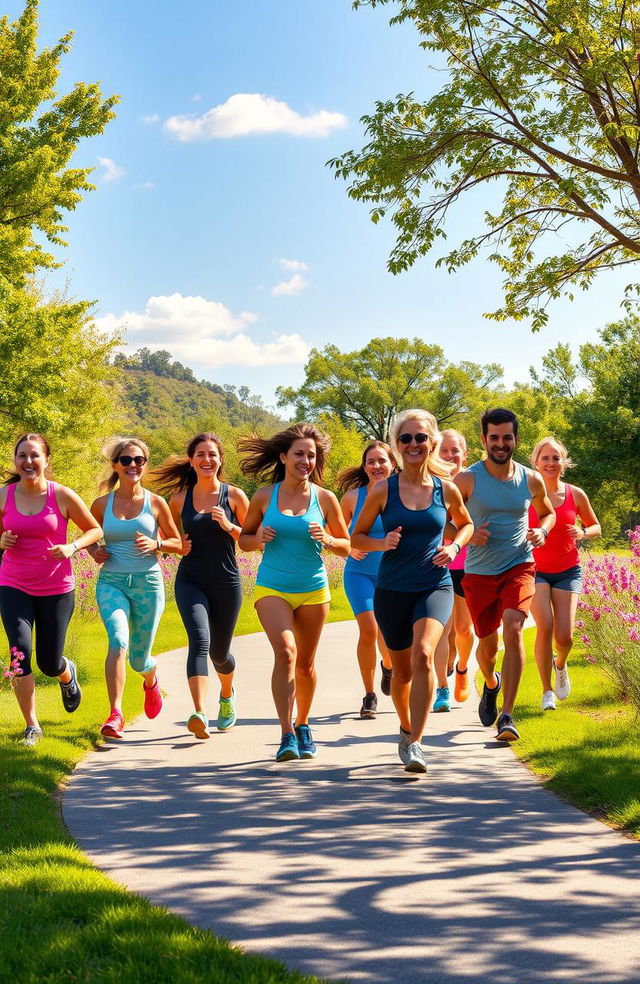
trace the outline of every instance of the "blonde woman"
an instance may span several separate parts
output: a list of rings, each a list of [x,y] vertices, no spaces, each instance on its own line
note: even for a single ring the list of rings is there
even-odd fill
[[[601,528],[587,495],[583,490],[562,480],[565,470],[572,465],[565,444],[552,437],[546,437],[537,443],[531,457],[531,465],[543,477],[547,495],[556,513],[556,523],[544,543],[533,552],[536,568],[534,597],[531,612],[536,624],[535,656],[543,690],[541,706],[544,711],[556,709],[556,699],[565,700],[570,694],[570,681],[567,666],[567,659],[572,647],[576,611],[582,583],[578,543],[600,536]],[[552,670],[555,670],[555,686],[552,687]],[[530,508],[530,526],[535,521]],[[555,661],[553,655],[554,643],[556,652]]]
[[[435,418],[425,410],[413,409],[400,412],[392,422],[390,442],[401,454],[402,472],[378,483],[367,498],[352,536],[352,546],[358,550],[383,551],[374,599],[375,615],[390,653],[393,669],[391,693],[400,721],[399,757],[409,772],[427,772],[427,767],[421,743],[434,690],[434,652],[453,609],[453,590],[447,565],[458,555],[473,533],[473,526],[458,489],[446,478],[452,469],[438,456],[441,439]],[[453,543],[442,544],[448,513],[457,529]],[[378,515],[382,518],[385,535],[382,540],[369,536]]]

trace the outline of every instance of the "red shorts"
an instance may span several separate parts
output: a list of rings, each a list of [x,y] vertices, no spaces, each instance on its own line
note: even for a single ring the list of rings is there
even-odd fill
[[[535,591],[535,564],[531,562],[517,565],[497,575],[485,575],[465,573],[462,583],[465,597],[478,639],[491,635],[499,629],[504,612],[508,609],[520,611],[528,615]]]

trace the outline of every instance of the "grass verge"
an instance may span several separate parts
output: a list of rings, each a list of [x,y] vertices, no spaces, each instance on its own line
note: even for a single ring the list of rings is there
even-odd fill
[[[557,711],[541,712],[541,687],[533,653],[535,629],[525,631],[527,661],[518,699],[516,718],[522,737],[513,747],[514,751],[551,789],[583,810],[614,826],[624,829],[640,839],[640,723],[632,706],[623,702],[615,685],[601,670],[585,661],[577,645],[570,658],[571,695],[565,702],[559,702]]]
[[[2,785],[0,791],[2,846],[0,854],[0,910],[3,930],[0,936],[0,963],[3,979],[28,984],[65,984],[81,982],[96,984],[262,984],[311,984],[319,979],[291,972],[280,963],[246,953],[114,884],[75,846],[62,821],[55,794],[79,761],[97,744],[99,728],[107,712],[103,670],[105,635],[100,622],[74,622],[72,644],[79,661],[83,698],[80,708],[70,717],[62,711],[58,684],[37,675],[38,712],[45,736],[36,749],[24,749],[16,740],[24,726],[12,692],[0,693],[0,752],[2,763]],[[168,651],[185,645],[185,632],[173,601],[167,607],[156,639],[155,652]],[[125,715],[131,717],[142,710],[142,692],[138,675],[129,671],[124,706]],[[342,589],[334,590],[330,622],[352,617]],[[261,629],[252,606],[244,603],[238,625],[238,635]]]

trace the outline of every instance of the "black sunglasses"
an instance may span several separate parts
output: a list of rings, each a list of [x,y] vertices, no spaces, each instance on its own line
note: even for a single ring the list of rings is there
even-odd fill
[[[398,440],[401,444],[405,445],[409,445],[413,439],[417,444],[421,444],[429,441],[429,437],[426,433],[418,433],[414,435],[408,433],[404,433],[398,436]]]
[[[134,456],[128,455],[120,455],[116,460],[122,465],[126,467],[134,463],[137,467],[141,467],[143,465],[147,462],[147,458],[141,455]]]

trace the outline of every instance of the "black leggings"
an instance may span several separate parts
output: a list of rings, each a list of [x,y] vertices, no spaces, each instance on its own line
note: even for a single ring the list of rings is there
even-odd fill
[[[37,640],[36,659],[38,667],[46,676],[57,677],[65,672],[67,665],[63,654],[67,630],[74,608],[75,594],[73,590],[62,594],[43,596],[33,596],[13,587],[0,586],[0,613],[10,647],[15,647],[25,655],[21,665],[24,677],[32,673],[31,659],[33,642],[33,631],[35,626]]]
[[[188,635],[187,677],[208,676],[208,661],[209,655],[218,674],[229,674],[235,669],[235,659],[229,650],[242,601],[241,587],[239,583],[213,583],[206,590],[200,585],[180,578],[175,581],[175,596],[177,605]]]

